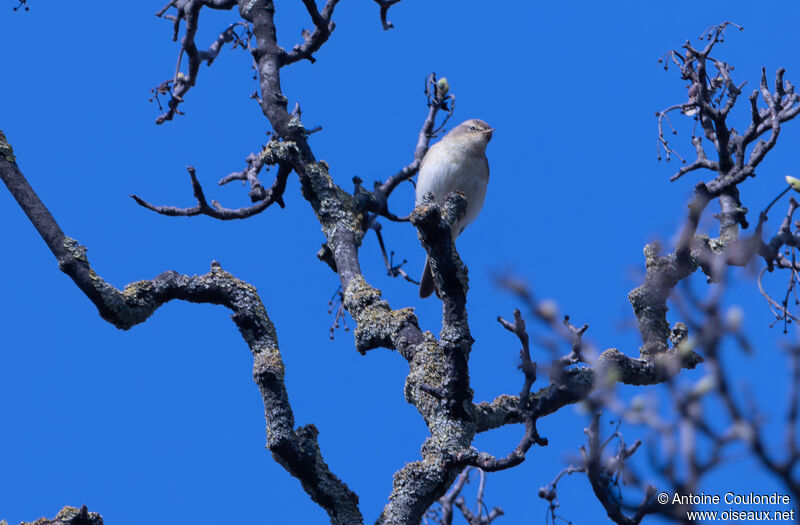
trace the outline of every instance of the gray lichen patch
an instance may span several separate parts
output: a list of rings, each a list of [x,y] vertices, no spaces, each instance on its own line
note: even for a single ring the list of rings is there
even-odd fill
[[[696,248],[692,253],[694,257],[698,257],[702,252],[707,250],[718,255],[723,253],[733,239],[723,236],[712,238],[705,234],[699,234],[695,236],[695,244]]]
[[[666,317],[667,307],[664,299],[656,297],[652,289],[645,284],[631,291],[628,295],[628,300],[632,306],[639,325],[639,329],[644,339],[644,344],[640,351],[641,355],[648,355],[667,349],[666,342],[670,333],[670,328]]]
[[[257,2],[257,0],[250,0],[245,3],[240,2],[239,5],[240,14],[244,19],[250,20],[250,14],[253,8]]]
[[[660,245],[656,242],[647,244],[644,249],[646,272],[645,283],[630,292],[627,297],[633,308],[643,340],[640,355],[646,359],[650,359],[667,351],[672,334],[667,317],[667,299],[674,286],[700,268],[707,275],[710,283],[716,278],[710,260],[727,252],[732,243],[737,242],[738,229],[734,220],[731,227],[723,229],[719,237],[713,238],[703,234],[693,236],[690,249],[681,254],[678,250],[665,256],[659,255]],[[742,246],[740,259],[747,260],[755,251],[758,245]],[[737,209],[735,213],[745,213],[745,209]]]
[[[425,508],[414,508],[426,501],[435,499],[439,493],[443,493],[446,488],[455,478],[456,472],[446,471],[432,461],[415,461],[408,464],[393,475],[393,488],[389,503],[385,508],[375,525],[383,525],[407,523],[407,517],[411,515],[423,515]]]
[[[15,162],[16,160],[12,146],[8,142],[2,130],[0,130],[0,156],[2,156],[9,162]]]
[[[115,317],[114,323],[118,328],[127,329],[146,320],[158,307],[161,303],[153,299],[153,289],[151,281],[141,281],[128,284],[122,292],[108,283],[92,271],[92,278],[95,289],[99,292],[105,306]]]
[[[334,183],[329,173],[328,165],[323,161],[306,164],[305,177],[309,187],[304,187],[304,192],[311,203],[317,217],[328,242],[332,242],[338,228],[344,228],[353,234],[357,247],[364,235],[361,226],[363,216],[359,212],[354,198]]]
[[[443,386],[446,376],[445,364],[446,360],[445,355],[438,344],[430,333],[425,332],[426,339],[418,348],[410,364],[410,370],[407,376],[404,391],[407,402],[415,406],[429,425],[437,411],[444,410],[441,400],[422,390],[422,384],[438,388]]]
[[[386,301],[381,299],[381,292],[369,285],[361,275],[357,275],[351,280],[344,293],[344,306],[356,322],[356,328],[354,332],[356,348],[362,353],[374,348],[383,347],[401,350],[409,342],[402,339],[403,328],[410,326],[418,326],[416,315],[411,308],[392,310]]]
[[[441,344],[448,348],[456,348],[468,355],[474,340],[471,336],[467,319],[466,311],[457,321],[443,326],[440,335]]]
[[[670,333],[669,339],[674,348],[678,348],[682,343],[687,340],[689,330],[686,324],[682,322],[676,322],[673,326]]]
[[[392,492],[389,501],[377,522],[379,524],[392,524],[409,523],[408,516],[421,516],[429,504],[440,496],[454,480],[458,470],[447,466],[454,458],[468,456],[475,451],[470,446],[476,427],[473,422],[450,418],[443,411],[428,421],[431,435],[424,443],[421,449],[423,460],[409,463],[394,475]]]
[[[674,253],[664,256],[659,255],[660,245],[655,242],[645,246],[644,250],[646,270],[646,276],[645,283],[630,292],[628,298],[638,322],[638,326],[644,343],[640,349],[640,355],[644,358],[649,358],[667,350],[670,333],[670,327],[667,317],[668,308],[666,303],[669,293],[678,282],[692,273],[698,268],[695,258],[691,255],[681,259]]]
[[[662,382],[668,377],[673,377],[681,368],[692,369],[703,361],[702,357],[690,350],[680,349],[670,349],[653,356],[648,359],[633,359],[626,356],[616,349],[612,348],[605,351],[599,356],[597,363],[599,372],[604,378],[607,385],[614,382],[619,382],[631,385],[648,385]]]
[[[299,150],[295,142],[291,141],[282,141],[273,139],[269,141],[258,155],[259,159],[265,164],[270,165],[274,165],[283,162],[289,162],[295,155],[299,154]]]
[[[424,442],[421,449],[422,456],[426,458],[435,458],[446,461],[452,458],[455,452],[469,451],[477,426],[474,421],[470,420],[457,419],[449,417],[434,417],[428,425],[431,435]]]
[[[20,525],[102,525],[103,521],[102,516],[96,512],[91,512],[84,506],[79,509],[71,506],[64,506],[52,520],[45,518],[41,518],[33,522],[20,522]],[[7,524],[6,520],[1,520],[0,525]]]
[[[88,260],[86,256],[87,248],[79,244],[78,241],[72,238],[65,236],[62,243],[64,247],[70,254],[74,259],[88,265]]]
[[[491,402],[482,402],[476,405],[476,410],[477,432],[489,430],[503,426],[508,423],[511,413],[519,408],[520,402],[518,396],[503,394],[496,398]]]
[[[277,347],[266,351],[254,352],[254,361],[253,370],[254,380],[258,383],[265,381],[283,381],[285,376],[285,367]]]
[[[451,226],[457,222],[464,214],[466,212],[467,202],[466,196],[461,192],[454,192],[454,193],[446,195],[442,204],[442,218],[447,225]]]

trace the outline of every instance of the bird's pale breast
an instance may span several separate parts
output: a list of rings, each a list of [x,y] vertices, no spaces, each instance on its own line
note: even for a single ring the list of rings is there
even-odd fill
[[[488,179],[488,162],[484,153],[478,155],[470,154],[458,147],[450,147],[446,144],[439,142],[433,146],[424,159],[420,169],[416,190],[416,199],[418,203],[427,192],[433,193],[436,202],[441,202],[448,193],[460,191],[467,197],[467,208],[463,217],[453,230],[454,237],[458,235],[463,229],[476,218],[482,207],[485,196]]]

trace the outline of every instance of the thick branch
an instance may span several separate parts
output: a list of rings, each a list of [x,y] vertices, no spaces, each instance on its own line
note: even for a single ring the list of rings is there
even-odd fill
[[[343,292],[343,303],[356,322],[356,346],[361,352],[380,346],[398,350],[409,362],[410,370],[406,383],[406,399],[418,409],[432,433],[422,448],[423,460],[410,463],[395,474],[392,494],[377,523],[384,524],[418,523],[429,506],[443,494],[458,472],[455,468],[445,466],[452,453],[468,449],[474,434],[475,425],[469,412],[472,406],[466,375],[466,354],[462,351],[444,351],[430,334],[423,334],[411,309],[393,310],[380,297],[380,292],[369,285],[362,275],[358,258],[358,250],[363,234],[363,217],[355,198],[333,182],[327,164],[317,161],[307,142],[307,135],[298,115],[289,115],[280,83],[281,48],[277,45],[273,3],[265,0],[240,1],[240,13],[252,22],[256,43],[255,57],[262,91],[262,109],[280,139],[297,147],[286,159],[298,175],[304,198],[309,202],[321,225],[327,243],[322,255],[338,273]],[[448,392],[447,398],[436,398],[430,391]],[[450,392],[463,392],[461,404]]]
[[[534,415],[537,419],[553,413],[565,406],[584,400],[595,388],[608,386],[615,382],[632,385],[651,385],[661,383],[674,376],[676,370],[694,368],[703,360],[693,352],[683,353],[677,350],[670,350],[652,360],[634,359],[626,356],[616,349],[608,349],[602,353],[592,367],[577,367],[564,370],[562,383],[553,383],[532,394],[529,401]],[[490,403],[482,402],[475,407],[477,412],[477,432],[483,432],[509,424],[522,423],[522,414],[519,410],[520,400],[517,396],[501,395]]]
[[[690,212],[675,252],[667,256],[659,256],[657,244],[651,243],[645,247],[646,269],[645,283],[630,292],[628,297],[638,321],[638,326],[644,343],[640,350],[642,356],[648,357],[666,351],[670,328],[666,316],[667,309],[666,302],[673,287],[681,280],[692,274],[697,269],[698,263],[690,252],[702,212],[708,204],[709,198],[703,185],[698,185],[694,200],[690,206]]]
[[[430,259],[432,273],[443,302],[443,338],[446,331],[455,330],[454,337],[471,341],[467,322],[466,299],[468,284],[467,270],[454,248],[452,240],[452,225],[463,215],[467,204],[466,199],[460,192],[446,195],[441,205],[437,204],[427,194],[417,206],[411,216],[411,224],[417,228],[419,238]]]
[[[212,263],[211,272],[201,276],[187,276],[168,271],[153,279],[131,283],[122,292],[106,282],[90,267],[85,248],[63,233],[55,220],[19,171],[16,163],[3,156],[0,160],[0,176],[58,261],[60,269],[69,276],[96,306],[102,318],[124,330],[146,321],[161,305],[174,299],[222,305],[233,311],[232,318],[249,347],[254,359],[254,379],[262,395],[267,423],[267,445],[276,460],[292,475],[298,479],[310,497],[327,511],[333,523],[345,525],[362,522],[357,496],[331,472],[322,458],[317,440],[318,431],[312,424],[294,429],[294,418],[284,383],[284,369],[274,328],[254,287],[236,278],[221,269],[218,263]]]
[[[22,522],[18,525],[103,525],[103,520],[100,514],[88,511],[87,507],[83,506],[79,509],[74,507],[64,506],[52,520],[44,518],[40,518],[34,522]],[[5,520],[0,520],[0,525],[8,525]]]

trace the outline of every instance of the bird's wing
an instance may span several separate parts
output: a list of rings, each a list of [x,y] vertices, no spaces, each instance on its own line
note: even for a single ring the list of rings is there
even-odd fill
[[[440,142],[435,144],[426,155],[420,167],[416,190],[416,201],[419,202],[425,194],[429,192],[434,194],[436,201],[440,201],[446,194],[455,189],[451,187],[453,183],[452,171],[457,171],[460,167],[449,148],[448,148]]]

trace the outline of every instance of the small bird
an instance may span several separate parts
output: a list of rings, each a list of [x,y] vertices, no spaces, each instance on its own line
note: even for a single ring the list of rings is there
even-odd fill
[[[421,163],[416,188],[416,203],[419,204],[426,193],[433,193],[435,202],[441,203],[447,194],[456,191],[463,193],[467,199],[467,207],[462,217],[452,226],[452,236],[453,240],[477,217],[483,205],[489,178],[489,167],[486,155],[486,148],[495,130],[486,122],[476,119],[470,119],[455,127],[428,150]],[[419,288],[420,297],[425,298],[431,295],[435,288],[429,261],[427,257]]]
[[[699,88],[697,84],[693,83],[688,87],[688,94],[689,100],[684,106],[682,111],[685,115],[689,116],[693,116],[698,113],[699,109],[698,103],[699,101]]]

